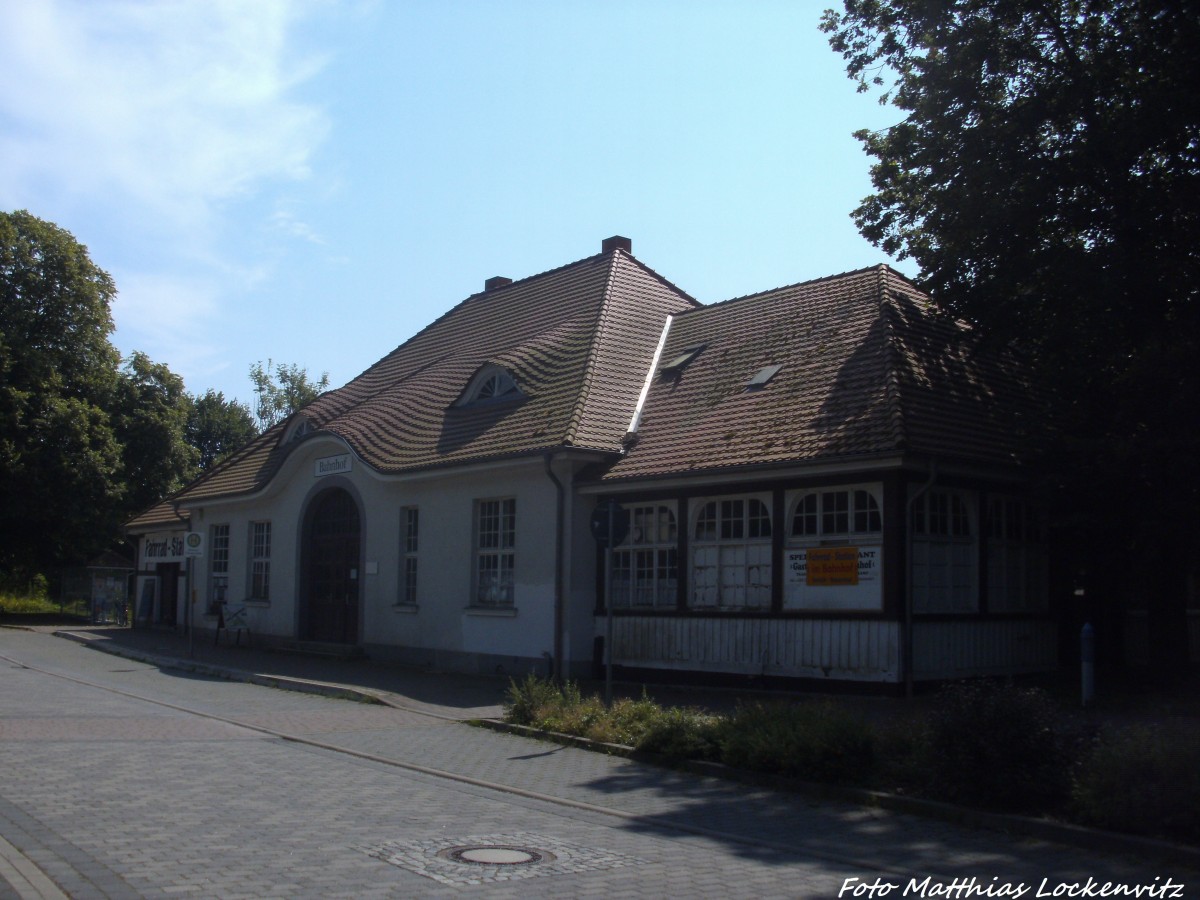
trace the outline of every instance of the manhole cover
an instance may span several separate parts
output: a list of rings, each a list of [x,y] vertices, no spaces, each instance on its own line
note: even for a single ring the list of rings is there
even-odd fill
[[[546,861],[552,862],[556,858],[548,851],[509,846],[484,845],[480,846],[454,847],[441,850],[437,854],[440,858],[453,860],[457,862],[480,865],[503,866],[524,865]]]
[[[474,885],[545,876],[589,872],[643,864],[644,859],[614,851],[572,843],[547,835],[522,832],[468,835],[450,840],[433,838],[393,841],[357,848],[376,859],[448,885]]]

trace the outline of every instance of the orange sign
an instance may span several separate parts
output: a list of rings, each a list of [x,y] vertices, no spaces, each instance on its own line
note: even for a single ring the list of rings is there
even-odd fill
[[[812,548],[807,551],[807,566],[806,583],[810,586],[858,585],[859,551],[857,547],[836,547],[834,548]]]

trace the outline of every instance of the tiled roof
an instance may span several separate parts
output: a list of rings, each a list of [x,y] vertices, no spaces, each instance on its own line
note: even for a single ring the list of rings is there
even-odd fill
[[[618,247],[558,269],[472,295],[340,389],[323,394],[301,412],[317,431],[341,437],[365,463],[382,472],[394,473],[501,458],[568,447],[618,453],[666,317],[695,307],[697,303]],[[282,444],[287,424],[272,429],[187,489],[177,499],[186,502],[252,492],[262,487],[299,443]],[[475,373],[487,364],[501,366],[515,376],[521,397],[466,405],[455,404]]]
[[[180,515],[170,500],[164,500],[143,511],[125,524],[125,530],[130,533],[139,534],[165,529],[172,529],[185,527],[189,521],[187,516]]]
[[[662,477],[913,453],[988,463],[1013,464],[1021,454],[1019,413],[1028,413],[1028,396],[1011,363],[978,347],[968,327],[937,312],[916,287],[886,265],[782,288],[690,311],[675,317],[661,358],[664,363],[700,345],[704,348],[677,373],[656,373],[645,404],[639,430],[625,457],[607,469],[604,480]],[[762,388],[747,391],[746,384],[767,365],[781,367]]]

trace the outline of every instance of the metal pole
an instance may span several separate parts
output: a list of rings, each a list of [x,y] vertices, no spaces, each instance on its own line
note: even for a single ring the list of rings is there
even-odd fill
[[[193,582],[193,566],[194,558],[189,556],[187,560],[187,608],[186,625],[189,637],[189,658],[194,658],[194,638],[193,613],[195,602]]]
[[[605,705],[612,707],[612,677],[613,655],[612,647],[613,637],[612,596],[611,582],[612,570],[612,552],[614,533],[615,501],[609,498],[608,533],[605,552],[604,598],[606,617],[605,653]]]

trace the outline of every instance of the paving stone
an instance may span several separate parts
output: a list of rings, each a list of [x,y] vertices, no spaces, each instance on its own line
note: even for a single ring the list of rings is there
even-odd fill
[[[847,877],[968,876],[1067,880],[1092,876],[1128,882],[1150,882],[1167,871],[1153,865],[843,804],[817,803],[787,794],[678,773],[572,748],[561,748],[399,710],[168,672],[107,657],[55,638],[16,639],[0,630],[0,654],[40,668],[5,668],[0,701],[0,833],[74,896],[435,897],[486,891],[489,897],[834,897]],[[554,858],[515,866],[473,866],[438,854],[474,844],[541,848]],[[261,728],[328,744],[385,762],[274,737]],[[117,694],[114,689],[154,698],[219,720]],[[405,767],[423,767],[453,774],[458,781]]]

